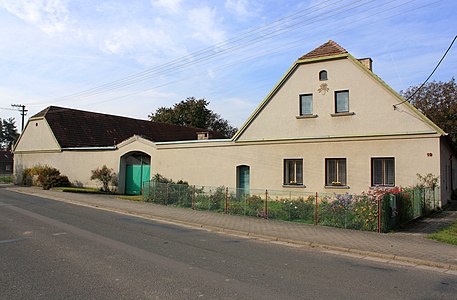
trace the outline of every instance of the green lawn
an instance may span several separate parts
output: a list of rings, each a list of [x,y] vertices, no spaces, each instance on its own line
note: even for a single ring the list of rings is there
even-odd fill
[[[104,194],[104,192],[100,191],[100,189],[95,188],[77,187],[54,187],[53,190],[56,190],[64,192],[81,193],[101,194]]]
[[[432,239],[450,244],[457,245],[457,221],[455,222],[449,226],[435,233],[429,235],[429,238]]]
[[[144,196],[142,195],[134,195],[130,196],[126,195],[121,195],[123,196],[117,196],[117,198],[125,200],[138,201],[142,201],[144,200]]]

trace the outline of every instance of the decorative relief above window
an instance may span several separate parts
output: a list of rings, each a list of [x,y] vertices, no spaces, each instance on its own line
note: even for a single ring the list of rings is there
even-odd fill
[[[323,95],[325,95],[329,90],[328,84],[326,83],[321,83],[320,86],[317,91]]]

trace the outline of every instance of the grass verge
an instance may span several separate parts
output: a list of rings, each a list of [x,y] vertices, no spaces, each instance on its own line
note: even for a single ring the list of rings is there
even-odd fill
[[[435,233],[429,235],[428,237],[431,239],[443,242],[450,244],[457,245],[457,221],[454,222],[454,223],[447,227]]]
[[[141,195],[137,195],[133,196],[121,195],[123,196],[117,196],[117,198],[125,200],[138,201],[143,201],[144,199],[145,198]]]
[[[95,188],[77,187],[54,187],[53,190],[56,190],[64,192],[79,193],[101,194],[107,194],[104,192],[100,191],[100,189]]]

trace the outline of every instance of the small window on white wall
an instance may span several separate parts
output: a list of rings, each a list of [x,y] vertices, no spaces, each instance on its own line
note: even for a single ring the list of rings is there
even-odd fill
[[[327,75],[327,71],[325,70],[323,70],[319,72],[319,80],[322,81],[326,80],[328,79]]]
[[[347,91],[336,91],[335,94],[335,113],[340,113],[349,112],[349,91],[345,90]]]
[[[311,94],[302,94],[304,95],[300,95],[300,116],[308,115],[312,115],[313,113],[313,95]]]

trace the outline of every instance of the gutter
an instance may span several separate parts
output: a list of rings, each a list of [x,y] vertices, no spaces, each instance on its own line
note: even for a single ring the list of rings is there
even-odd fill
[[[196,140],[178,141],[159,142],[155,142],[156,145],[161,145],[178,144],[185,144],[198,143],[202,143],[221,142],[229,142],[232,140],[230,139],[210,139],[208,140]]]
[[[97,151],[112,150],[116,150],[117,148],[117,146],[115,145],[113,146],[106,146],[88,147],[75,147],[61,148],[62,151]]]

